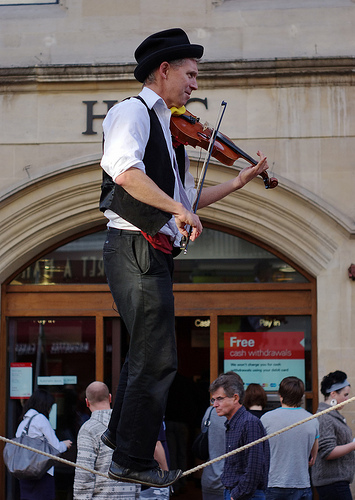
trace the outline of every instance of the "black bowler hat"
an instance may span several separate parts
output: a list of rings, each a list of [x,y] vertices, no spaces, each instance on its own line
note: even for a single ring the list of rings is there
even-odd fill
[[[150,36],[143,41],[136,50],[134,54],[138,64],[134,72],[134,76],[139,82],[143,82],[153,69],[157,68],[164,61],[171,61],[176,59],[191,58],[201,58],[204,50],[203,46],[190,43],[187,35],[181,28],[173,28],[156,33]]]

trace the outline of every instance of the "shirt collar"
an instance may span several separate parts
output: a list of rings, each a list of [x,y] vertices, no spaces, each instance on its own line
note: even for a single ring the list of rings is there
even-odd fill
[[[36,410],[32,408],[30,408],[26,413],[24,416],[25,417],[29,417],[29,418],[33,416],[38,414],[39,412]]]
[[[227,429],[232,425],[239,420],[239,419],[246,411],[245,407],[242,405],[231,418],[230,420],[226,420],[225,425]]]
[[[142,90],[139,94],[144,100],[149,108],[150,109],[151,109],[158,103],[167,109],[168,109],[164,100],[155,92],[151,89],[145,86],[144,86]]]

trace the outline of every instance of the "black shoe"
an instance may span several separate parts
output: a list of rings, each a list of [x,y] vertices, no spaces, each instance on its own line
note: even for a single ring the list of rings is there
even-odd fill
[[[138,472],[121,466],[112,461],[107,475],[112,479],[124,482],[137,483],[145,485],[149,487],[157,487],[157,488],[169,486],[179,479],[182,474],[181,470],[164,471],[158,467],[148,470]]]
[[[101,440],[105,445],[114,450],[116,449],[115,437],[113,433],[108,429],[101,435]]]

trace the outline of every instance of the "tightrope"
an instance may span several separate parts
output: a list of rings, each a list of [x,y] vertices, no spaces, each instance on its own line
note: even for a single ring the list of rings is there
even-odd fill
[[[300,421],[265,436],[234,450],[233,450],[214,459],[203,463],[182,473],[181,477],[187,476],[204,468],[212,464],[248,449],[269,439],[298,426],[320,416],[335,410],[340,409],[345,405],[355,401],[355,396],[352,398],[314,414]],[[26,449],[43,455],[66,465],[84,470],[92,474],[98,475],[107,479],[111,479],[108,475],[68,460],[47,453],[17,442],[7,438],[0,436],[0,441],[13,444]]]
[[[0,436],[0,441],[4,441],[6,443],[10,443],[22,448],[32,451],[45,456],[52,459],[69,466],[79,468],[91,473],[110,479],[108,475],[92,469],[86,467],[71,461],[50,454],[22,444],[7,438]]]

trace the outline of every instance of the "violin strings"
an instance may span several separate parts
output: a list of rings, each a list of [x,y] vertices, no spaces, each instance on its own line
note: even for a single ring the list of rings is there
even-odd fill
[[[197,188],[199,181],[200,178],[198,173],[199,171],[201,161],[202,157],[202,147],[200,147],[199,150],[199,156],[197,162],[196,168],[196,172],[195,187],[197,191]]]
[[[197,188],[197,193],[199,193],[201,185],[202,180],[204,175],[207,163],[211,155],[210,151],[213,143],[214,141],[214,135],[218,128],[218,124],[220,123],[222,115],[225,109],[226,105],[227,104],[223,101],[221,104],[214,129],[212,129],[212,134],[209,140],[209,144],[205,158],[204,163],[202,167],[198,182]],[[197,211],[197,206],[196,209]]]

